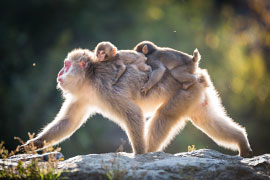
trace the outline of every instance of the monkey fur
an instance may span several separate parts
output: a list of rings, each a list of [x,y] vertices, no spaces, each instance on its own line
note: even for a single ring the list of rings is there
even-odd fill
[[[126,71],[115,86],[111,85],[117,72],[114,68],[114,61],[96,62],[94,53],[86,49],[76,49],[69,53],[65,61],[65,65],[59,73],[57,78],[58,88],[62,90],[64,99],[63,105],[53,121],[46,126],[34,139],[28,141],[26,145],[32,142],[39,148],[42,148],[56,144],[71,136],[89,117],[96,113],[99,113],[115,122],[126,132],[134,154],[138,154],[163,150],[184,126],[186,121],[189,120],[198,128],[205,133],[218,144],[226,148],[239,151],[239,156],[248,157],[252,155],[252,151],[250,147],[245,129],[233,121],[226,113],[215,89],[206,70],[199,69],[194,73],[198,77],[194,83],[185,91],[179,82],[175,80],[167,69],[161,79],[156,85],[152,87],[146,95],[142,94],[139,89],[144,85],[148,78],[148,72],[139,71],[135,66],[127,65]],[[151,114],[153,117],[146,122],[144,117]]]
[[[103,41],[103,42],[98,43],[94,51],[95,51],[96,57],[98,61],[102,61],[115,60],[115,64],[117,65],[118,69],[118,73],[113,83],[113,85],[115,85],[126,70],[126,65],[131,64],[131,63],[136,65],[139,70],[147,72],[147,71],[151,71],[151,67],[146,64],[145,65],[146,58],[141,54],[137,53],[133,50],[122,50],[118,51],[116,47],[111,43],[107,41]]]
[[[135,51],[143,53],[147,58],[147,63],[154,69],[148,81],[142,89],[145,94],[151,88],[158,82],[159,82],[162,77],[164,73],[166,68],[167,68],[175,79],[182,83],[184,89],[188,89],[195,81],[197,76],[193,75],[198,68],[198,65],[200,60],[200,56],[199,51],[195,48],[193,56],[187,54],[170,48],[162,48],[157,46],[153,43],[149,41],[142,41],[134,47]]]

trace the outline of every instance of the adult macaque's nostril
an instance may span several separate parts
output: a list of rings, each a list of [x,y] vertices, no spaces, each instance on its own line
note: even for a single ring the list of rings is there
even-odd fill
[[[57,81],[57,82],[62,83],[63,83],[63,82],[62,78],[58,78]]]

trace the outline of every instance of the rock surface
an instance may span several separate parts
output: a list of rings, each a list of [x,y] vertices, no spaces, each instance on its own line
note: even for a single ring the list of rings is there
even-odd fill
[[[162,152],[158,152],[135,156],[129,153],[119,153],[93,154],[78,156],[59,162],[58,168],[63,170],[61,177],[66,179],[81,180],[90,179],[88,180],[105,179],[117,180],[128,179],[143,179],[147,180],[176,179],[199,179],[208,180],[213,179],[230,180],[234,179],[239,180],[243,179],[248,180],[259,180],[270,179],[270,154],[266,154],[250,158],[244,158],[237,156],[226,155],[213,150],[202,149],[196,151],[174,154],[170,154]],[[0,160],[0,165],[4,165],[8,167],[17,165],[18,160],[22,160],[26,162],[33,158],[37,158],[41,162],[46,161],[49,155],[53,155],[57,159],[61,160],[64,156],[60,153],[48,153],[50,154],[34,155],[17,155],[5,160]]]
[[[244,179],[257,180],[270,179],[270,154],[267,154],[251,158],[244,158],[237,156],[233,156],[222,154],[216,151],[212,150],[201,149],[196,151],[176,154],[170,154],[162,152],[150,153],[142,155],[134,155],[127,153],[90,154],[90,155],[77,156],[66,160],[59,163],[59,168],[69,171],[62,173],[62,175],[74,180],[85,179],[143,179],[147,180],[170,179],[222,179],[226,180],[235,179],[239,180]]]

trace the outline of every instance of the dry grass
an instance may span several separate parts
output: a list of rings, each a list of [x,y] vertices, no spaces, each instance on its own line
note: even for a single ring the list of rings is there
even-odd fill
[[[25,151],[25,154],[33,155],[37,155],[37,149],[32,142],[26,146],[18,146],[15,151],[9,152],[4,146],[4,142],[0,142],[0,179],[30,179],[34,180],[38,179],[47,180],[52,180],[59,179],[61,175],[62,171],[57,169],[57,165],[59,160],[54,153],[49,152],[59,152],[61,148],[54,149],[53,147],[47,148],[43,150],[43,154],[48,152],[48,161],[46,162],[42,161],[38,156],[28,159],[30,160],[23,159],[16,162],[10,160],[10,158],[16,154],[22,149]],[[19,138],[15,137],[22,145],[26,143]],[[34,134],[28,133],[30,139],[34,139]]]

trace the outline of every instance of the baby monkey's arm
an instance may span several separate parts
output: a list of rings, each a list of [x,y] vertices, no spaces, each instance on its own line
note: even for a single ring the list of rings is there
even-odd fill
[[[153,71],[151,73],[149,79],[143,87],[142,86],[141,92],[145,94],[157,83],[160,81],[164,74],[166,70],[165,66],[159,61],[158,60],[154,60],[152,61],[156,64],[153,64],[152,67]]]
[[[114,85],[118,82],[119,78],[123,75],[126,70],[126,66],[123,62],[122,60],[118,60],[117,59],[116,64],[118,68],[118,71],[117,76],[114,81],[113,84]]]

